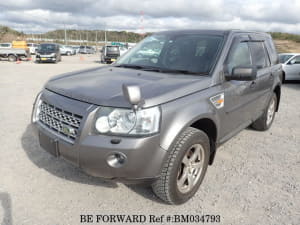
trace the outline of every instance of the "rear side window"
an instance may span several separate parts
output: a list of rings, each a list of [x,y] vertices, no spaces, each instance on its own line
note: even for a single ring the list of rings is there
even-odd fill
[[[230,75],[232,73],[232,69],[236,67],[245,67],[250,66],[252,65],[251,60],[251,55],[249,47],[247,42],[242,42],[238,44],[237,44],[235,48],[232,49],[227,60],[227,71]]]
[[[264,46],[264,42],[249,42],[249,45],[251,49],[252,53],[252,64],[257,67],[257,69],[265,68],[266,67],[270,65],[269,59]]]

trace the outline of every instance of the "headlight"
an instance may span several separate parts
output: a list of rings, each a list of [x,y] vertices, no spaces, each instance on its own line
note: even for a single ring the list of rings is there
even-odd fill
[[[40,98],[42,93],[40,92],[37,96],[33,106],[32,117],[32,122],[34,123],[38,121],[39,117],[40,110],[40,106],[42,102]]]
[[[159,107],[154,107],[146,109],[142,109],[135,112],[131,109],[116,108],[108,107],[101,107],[97,113],[95,121],[95,129],[98,133],[105,134],[112,134],[135,135],[147,135],[159,132],[160,116],[160,111]]]
[[[56,55],[56,53],[51,53],[50,55],[51,57],[55,57]]]

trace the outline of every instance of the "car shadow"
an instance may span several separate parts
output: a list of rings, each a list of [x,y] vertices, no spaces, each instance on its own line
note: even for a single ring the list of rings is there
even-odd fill
[[[3,211],[3,217],[1,222],[1,217],[0,220],[0,224],[3,225],[11,225],[13,224],[12,215],[12,206],[11,199],[9,194],[5,192],[0,192],[0,208],[2,205]]]
[[[127,187],[134,192],[142,196],[146,199],[153,201],[160,204],[165,205],[166,203],[162,201],[162,200],[157,197],[156,196],[152,190],[152,189],[149,183],[143,183],[141,184],[126,184]]]
[[[285,87],[286,87],[296,90],[300,90],[300,81],[284,81],[286,82],[282,85]]]
[[[111,188],[117,188],[118,184],[112,181],[90,176],[86,174],[78,168],[74,166],[60,158],[56,158],[52,156],[45,151],[43,151],[39,145],[38,140],[34,134],[33,128],[31,124],[27,126],[25,131],[22,136],[21,141],[22,147],[26,153],[29,159],[38,167],[45,170],[54,175],[58,177],[76,182],[90,185],[101,186]]]

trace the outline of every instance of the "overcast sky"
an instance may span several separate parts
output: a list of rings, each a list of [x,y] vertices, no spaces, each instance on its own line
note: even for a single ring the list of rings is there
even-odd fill
[[[65,23],[67,28],[72,29],[96,29],[123,30],[139,32],[149,32],[170,29],[185,29],[189,28],[198,29],[227,29],[231,28],[238,29],[246,29],[264,31],[277,31],[293,33],[300,33],[300,0],[204,0],[97,0],[7,0],[1,0],[0,5],[0,24],[9,26],[15,29],[29,33],[38,33],[50,30],[63,28]]]

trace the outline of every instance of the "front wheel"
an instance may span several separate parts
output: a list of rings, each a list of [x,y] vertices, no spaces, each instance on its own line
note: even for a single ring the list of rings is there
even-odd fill
[[[14,62],[17,61],[17,57],[14,55],[9,55],[8,58],[9,63],[10,62]]]
[[[268,130],[271,126],[274,120],[277,106],[277,97],[275,93],[273,93],[268,105],[261,117],[259,117],[256,121],[255,120],[251,126],[252,126],[255,130],[264,131]]]
[[[204,178],[208,166],[210,149],[209,138],[203,131],[190,127],[189,127],[179,137],[175,145],[170,152],[167,160],[164,165],[159,179],[152,184],[152,189],[157,196],[164,201],[170,204],[181,204],[187,201],[194,196]]]

